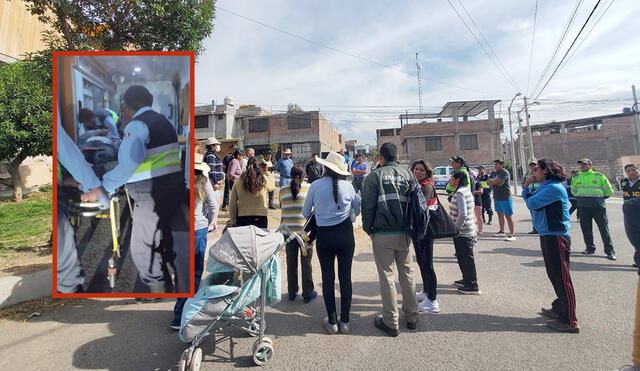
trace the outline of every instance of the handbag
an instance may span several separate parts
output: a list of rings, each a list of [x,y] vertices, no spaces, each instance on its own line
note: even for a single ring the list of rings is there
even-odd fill
[[[441,203],[438,196],[436,196],[438,206],[436,210],[429,209],[430,215],[427,231],[427,236],[432,239],[438,239],[456,237],[459,233],[459,229],[444,208]]]

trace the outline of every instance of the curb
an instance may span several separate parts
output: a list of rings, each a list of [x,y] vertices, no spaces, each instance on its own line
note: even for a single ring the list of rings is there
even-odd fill
[[[52,271],[49,267],[49,269],[13,276],[0,277],[0,308],[6,307],[26,301],[37,299],[43,297],[52,295],[52,287],[51,283],[52,277]]]

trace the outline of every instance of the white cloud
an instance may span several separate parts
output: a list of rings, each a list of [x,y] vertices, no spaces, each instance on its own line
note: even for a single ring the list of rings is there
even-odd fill
[[[417,111],[417,83],[415,77],[415,52],[419,51],[423,69],[424,106],[426,111],[437,111],[446,101],[472,99],[511,99],[516,91],[494,67],[446,2],[406,1],[402,2],[358,1],[341,2],[276,0],[268,1],[218,1],[219,6],[301,36],[393,67],[406,73],[386,68],[332,51],[255,24],[218,9],[214,34],[204,43],[207,49],[196,67],[196,102],[204,103],[230,95],[238,102],[260,105],[273,110],[284,109],[287,103],[296,102],[306,109],[320,109],[347,138],[357,138],[359,143],[374,143],[376,128],[399,126],[397,116],[406,110]],[[576,101],[630,97],[630,87],[640,72],[638,45],[640,35],[629,28],[640,15],[634,0],[618,0],[611,7],[598,26],[567,64],[556,75],[540,98]],[[467,1],[465,5],[499,57],[522,91],[526,91],[534,1]],[[529,91],[533,88],[552,53],[575,2],[540,2]],[[619,101],[593,104],[550,104],[546,102],[531,109],[532,123],[618,112],[627,103]],[[596,1],[585,1],[560,52],[564,52]],[[479,93],[438,84],[430,79],[489,93]],[[506,123],[506,101],[501,108]],[[326,106],[375,106],[357,108]]]

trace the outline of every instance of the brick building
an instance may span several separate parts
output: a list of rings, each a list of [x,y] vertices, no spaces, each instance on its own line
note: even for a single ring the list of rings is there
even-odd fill
[[[483,101],[470,101],[448,102],[439,113],[419,114],[400,114],[401,127],[392,129],[377,129],[377,144],[378,150],[384,142],[391,142],[397,145],[401,150],[401,160],[407,162],[422,158],[428,160],[434,166],[449,164],[448,160],[453,153],[463,156],[471,165],[491,164],[494,159],[502,156],[502,145],[500,139],[500,134],[503,129],[502,119],[495,117],[494,107],[500,100],[487,100]],[[421,123],[413,124],[408,120],[421,119]],[[486,112],[486,118],[476,118],[476,117]]]
[[[343,138],[318,111],[310,111],[301,113],[283,114],[243,119],[244,147],[253,147],[258,155],[270,149],[270,144],[279,144],[281,149],[291,148],[295,160],[307,160],[314,153],[318,153],[324,157],[328,151],[338,151],[345,148],[345,142]]]
[[[593,162],[594,168],[609,177],[612,182],[623,173],[622,166],[628,161],[628,156],[640,155],[640,147],[635,126],[635,115],[632,111],[609,115],[554,122],[531,126],[534,153],[537,158],[547,157],[555,159],[568,170],[573,170],[577,168],[576,161],[580,158],[590,158]],[[525,156],[529,156],[528,139],[525,129],[523,139]],[[516,154],[519,154],[518,140],[515,144]]]

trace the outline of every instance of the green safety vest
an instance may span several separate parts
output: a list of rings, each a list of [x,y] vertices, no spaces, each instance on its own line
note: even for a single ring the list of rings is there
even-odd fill
[[[127,182],[130,183],[149,179],[177,172],[182,171],[179,153],[179,144],[176,142],[165,145],[149,149],[148,148],[147,155],[144,161],[140,164],[131,177]]]
[[[466,174],[467,182],[467,186],[470,187],[471,187],[470,177],[468,171],[469,170],[465,167],[463,167],[459,170]],[[447,184],[446,188],[445,188],[447,192],[453,192],[456,190],[449,184]]]
[[[588,171],[584,171],[572,178],[571,191],[575,197],[579,197],[602,198],[613,194],[614,193],[611,185],[606,177],[602,174],[594,171],[591,169]]]

